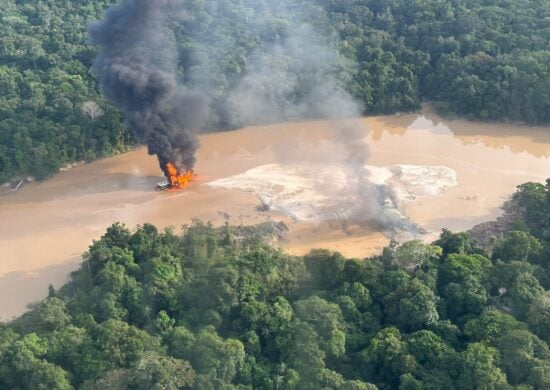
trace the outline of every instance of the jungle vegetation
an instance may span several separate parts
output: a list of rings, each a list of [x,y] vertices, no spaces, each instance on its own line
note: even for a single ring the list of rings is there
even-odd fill
[[[306,0],[293,1],[241,0],[188,0],[187,16],[181,24],[172,26],[179,48],[179,69],[182,83],[191,87],[215,90],[214,105],[218,112],[212,128],[224,129],[235,125],[230,112],[224,111],[224,100],[229,89],[244,76],[250,56],[286,31],[296,10],[311,24],[333,38],[340,53],[353,64],[344,78],[348,90],[362,103],[366,115],[416,110],[424,100],[432,101],[440,112],[484,120],[507,120],[546,124],[550,118],[550,2],[539,0]],[[115,2],[102,0],[78,1],[54,0],[0,0],[0,183],[16,176],[33,175],[40,180],[58,171],[61,166],[74,161],[91,160],[123,151],[136,142],[124,125],[119,113],[103,100],[90,69],[96,49],[86,43],[86,22],[101,18],[104,10]]]
[[[49,296],[21,317],[0,326],[0,388],[13,389],[347,389],[550,389],[550,179],[546,184],[528,183],[520,186],[513,200],[518,217],[509,232],[481,246],[466,233],[454,233],[444,230],[438,240],[429,246],[417,241],[387,247],[381,255],[366,259],[347,259],[338,253],[317,249],[302,257],[291,256],[267,243],[261,229],[226,225],[218,229],[199,221],[182,228],[181,235],[146,224],[132,231],[120,224],[111,225],[101,239],[92,243],[80,267],[60,290],[50,288]]]

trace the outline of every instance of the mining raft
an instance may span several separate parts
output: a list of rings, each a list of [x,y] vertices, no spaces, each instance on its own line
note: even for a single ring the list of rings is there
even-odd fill
[[[171,186],[170,182],[166,179],[159,182],[157,184],[156,189],[160,191],[162,191],[167,190],[171,188]]]

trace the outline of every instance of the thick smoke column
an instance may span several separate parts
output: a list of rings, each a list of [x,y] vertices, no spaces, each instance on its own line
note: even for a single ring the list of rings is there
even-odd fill
[[[206,97],[200,94],[184,90],[178,83],[176,76],[177,62],[176,45],[173,37],[167,29],[167,15],[179,15],[178,5],[182,1],[160,0],[122,0],[119,5],[113,7],[106,11],[104,20],[88,24],[88,32],[91,43],[99,46],[99,53],[93,65],[93,69],[100,82],[100,87],[105,97],[120,109],[129,126],[139,140],[147,143],[149,155],[157,155],[161,169],[167,174],[166,164],[171,161],[180,172],[191,170],[195,163],[195,153],[198,147],[198,141],[195,133],[204,123],[207,113]]]
[[[343,149],[341,157],[356,180],[360,204],[353,217],[377,224],[386,229],[402,228],[403,217],[398,211],[394,195],[388,187],[372,184],[365,166],[370,152],[363,139],[367,132],[358,118],[362,113],[362,107],[346,90],[356,65],[339,53],[336,33],[321,29],[324,11],[312,2],[290,0],[258,4],[246,2],[250,13],[245,20],[234,20],[235,10],[243,7],[240,0],[221,2],[215,7],[206,7],[202,12],[217,22],[205,28],[192,22],[197,15],[186,18],[184,0],[122,0],[120,4],[108,10],[103,21],[89,24],[88,31],[91,42],[100,48],[94,64],[94,71],[99,80],[103,94],[120,109],[137,138],[147,144],[149,153],[157,155],[162,170],[168,175],[166,164],[172,162],[180,173],[193,169],[198,144],[196,133],[207,125],[212,128],[218,125],[233,127],[314,118],[332,119],[335,142]],[[168,26],[174,26],[174,21],[183,27],[186,50],[180,51]],[[239,24],[246,38],[233,45],[226,33],[227,25]],[[184,53],[181,58],[185,74],[185,83],[194,89],[186,89],[178,83],[178,53]],[[227,63],[242,63],[238,75],[230,72],[236,67],[224,68]],[[246,49],[252,42],[255,47]]]

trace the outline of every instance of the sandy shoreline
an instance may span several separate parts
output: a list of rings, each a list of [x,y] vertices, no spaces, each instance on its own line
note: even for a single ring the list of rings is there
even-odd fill
[[[122,221],[130,227],[149,221],[161,227],[172,226],[178,227],[194,218],[208,220],[215,224],[224,224],[224,212],[230,216],[230,223],[255,224],[269,219],[284,220],[292,230],[285,248],[293,253],[302,254],[314,247],[323,247],[340,251],[349,257],[364,257],[376,252],[388,242],[388,238],[366,226],[350,222],[342,229],[342,221],[325,221],[317,224],[297,222],[280,213],[258,211],[259,200],[253,193],[206,186],[211,181],[241,174],[255,167],[279,162],[301,164],[332,162],[342,157],[334,144],[330,122],[315,121],[248,128],[230,132],[202,135],[197,167],[198,177],[186,191],[178,193],[155,192],[154,188],[161,175],[156,160],[142,149],[73,168],[41,183],[29,183],[17,192],[0,197],[0,317],[9,318],[22,312],[28,303],[38,300],[46,294],[48,284],[60,285],[93,239],[97,239],[113,221]],[[494,218],[500,214],[499,206],[514,191],[515,186],[526,181],[543,181],[550,172],[550,129],[525,127],[505,124],[489,124],[460,121],[441,122],[439,117],[412,114],[398,116],[370,117],[363,120],[370,130],[365,136],[371,150],[369,165],[382,167],[403,164],[447,167],[456,172],[458,185],[441,194],[422,197],[403,205],[403,213],[432,233],[426,239],[434,238],[442,227],[461,230]]]

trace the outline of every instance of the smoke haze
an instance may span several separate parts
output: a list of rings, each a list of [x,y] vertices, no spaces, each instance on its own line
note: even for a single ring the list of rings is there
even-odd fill
[[[161,169],[166,172],[166,163],[172,162],[180,172],[193,169],[198,146],[197,133],[207,127],[237,127],[310,118],[332,119],[334,138],[346,155],[340,157],[345,161],[357,181],[357,191],[363,201],[357,213],[357,218],[372,221],[387,229],[394,223],[383,211],[388,201],[396,203],[390,189],[370,183],[365,166],[370,153],[364,139],[367,131],[359,120],[349,120],[360,117],[364,108],[344,89],[355,66],[340,53],[330,32],[306,22],[313,14],[321,21],[324,12],[308,3],[281,2],[259,5],[250,2],[250,16],[243,22],[245,39],[232,54],[229,40],[234,38],[224,36],[223,27],[230,16],[221,17],[219,12],[230,12],[232,1],[221,2],[212,18],[217,18],[218,23],[210,25],[212,32],[196,24],[190,29],[185,6],[193,2],[177,0],[122,0],[119,4],[107,10],[102,21],[89,24],[88,31],[91,43],[99,47],[99,52],[93,68],[105,96],[120,109],[137,138],[147,144],[149,153],[158,156]],[[183,34],[189,42],[182,52],[174,39],[178,28],[185,30]],[[260,37],[262,42],[251,49],[244,49],[248,37]],[[216,72],[221,63],[230,63],[236,74]]]
[[[259,53],[254,53],[248,64],[245,75],[228,94],[227,106],[232,118],[233,124],[240,126],[251,124],[279,122],[310,118],[341,118],[360,115],[362,109],[344,89],[344,80],[338,80],[335,75],[345,75],[352,65],[348,60],[339,54],[333,43],[310,25],[302,22],[296,25],[288,26],[285,30],[284,36],[280,37]]]

